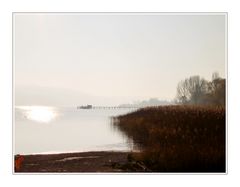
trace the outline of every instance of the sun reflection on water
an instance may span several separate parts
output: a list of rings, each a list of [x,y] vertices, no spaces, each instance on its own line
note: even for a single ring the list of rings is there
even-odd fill
[[[42,123],[47,123],[53,120],[57,115],[56,110],[55,112],[54,108],[50,107],[40,106],[31,106],[26,109],[25,117],[30,120],[36,121]]]

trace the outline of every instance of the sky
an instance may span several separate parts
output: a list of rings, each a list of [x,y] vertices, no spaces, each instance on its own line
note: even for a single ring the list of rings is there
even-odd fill
[[[226,18],[224,14],[177,14],[173,15],[169,14],[78,14],[14,13],[13,33],[15,100],[15,105],[54,105],[58,106],[86,104],[105,105],[114,105],[152,98],[158,98],[162,100],[173,100],[176,95],[176,89],[178,82],[192,75],[199,75],[210,81],[213,72],[218,72],[221,77],[225,77],[226,42]]]

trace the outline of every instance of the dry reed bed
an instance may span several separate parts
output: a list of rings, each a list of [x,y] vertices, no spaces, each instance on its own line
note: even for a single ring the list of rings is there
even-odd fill
[[[129,114],[124,115],[114,118],[114,126],[123,132],[137,144],[142,151],[139,153],[132,153],[129,157],[141,162],[145,164],[148,169],[152,171],[165,172],[225,172],[225,109],[221,108],[206,106],[162,106],[160,107],[148,107]]]

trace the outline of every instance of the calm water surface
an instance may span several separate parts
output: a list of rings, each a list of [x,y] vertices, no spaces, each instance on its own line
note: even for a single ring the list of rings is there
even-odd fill
[[[24,154],[47,153],[75,152],[84,151],[118,150],[125,151],[133,149],[132,142],[123,134],[112,127],[111,122],[111,116],[115,116],[133,111],[135,109],[77,109],[73,107],[55,107],[25,106],[19,106],[15,108],[15,126],[14,130],[15,136],[15,154]]]

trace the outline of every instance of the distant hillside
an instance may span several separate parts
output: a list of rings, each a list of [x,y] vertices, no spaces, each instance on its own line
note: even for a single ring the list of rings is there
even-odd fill
[[[26,106],[31,105],[35,105],[58,106],[69,106],[88,105],[88,104],[100,106],[116,106],[120,104],[121,103],[125,103],[131,101],[135,99],[141,99],[141,98],[133,96],[126,97],[122,96],[102,96],[94,95],[77,90],[73,90],[65,88],[37,86],[32,85],[30,86],[15,86],[15,90],[14,94],[15,100],[15,105],[21,106],[20,105]]]
[[[148,100],[146,100],[135,102],[131,104],[122,104],[118,106],[123,107],[141,107],[154,106],[169,105],[173,104],[173,102],[164,100],[159,100],[156,98],[151,98]]]

